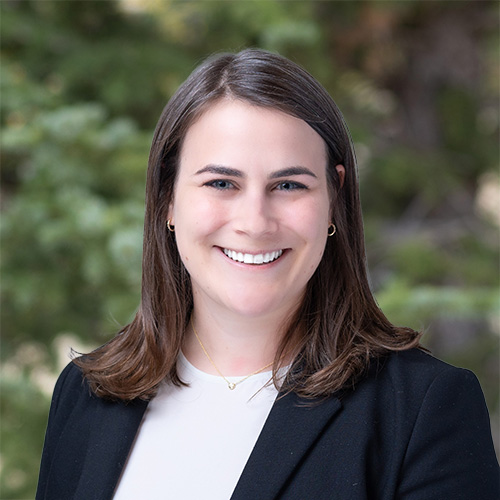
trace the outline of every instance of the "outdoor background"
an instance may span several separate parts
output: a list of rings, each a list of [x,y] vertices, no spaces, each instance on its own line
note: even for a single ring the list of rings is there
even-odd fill
[[[177,1],[102,1],[2,0],[1,9],[1,83],[2,347],[0,499],[33,499],[52,388],[58,372],[69,361],[69,349],[87,350],[104,342],[131,319],[139,301],[145,171],[152,132],[166,100],[204,57],[215,51],[233,51],[251,46],[277,51],[306,67],[329,91],[345,114],[357,150],[372,286],[379,303],[393,322],[425,330],[424,342],[436,356],[473,370],[480,379],[491,415],[495,444],[499,450],[499,225],[500,221],[499,136],[499,3],[495,1]]]

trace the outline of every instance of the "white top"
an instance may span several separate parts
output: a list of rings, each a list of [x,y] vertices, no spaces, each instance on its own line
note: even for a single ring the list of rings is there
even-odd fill
[[[124,471],[112,500],[162,499],[191,500],[224,500],[230,498],[277,395],[277,391],[273,384],[263,388],[272,376],[270,371],[251,376],[231,391],[222,377],[207,374],[197,369],[181,354],[178,364],[180,378],[191,385],[179,388],[171,385],[162,384],[157,395],[149,404]],[[226,377],[232,382],[236,382],[244,377]]]

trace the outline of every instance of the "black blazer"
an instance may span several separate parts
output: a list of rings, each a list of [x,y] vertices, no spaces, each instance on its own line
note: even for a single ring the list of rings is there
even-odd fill
[[[475,376],[469,371],[452,367],[418,350],[412,350],[391,355],[373,363],[366,376],[355,388],[333,396],[312,405],[291,393],[275,402],[230,500],[333,500],[392,499],[421,500],[500,500],[500,475],[491,437],[489,418],[482,392]],[[109,402],[91,395],[77,367],[71,362],[62,373],[55,388],[43,453],[36,500],[107,500],[111,499],[146,408],[147,402],[138,401],[128,404]]]

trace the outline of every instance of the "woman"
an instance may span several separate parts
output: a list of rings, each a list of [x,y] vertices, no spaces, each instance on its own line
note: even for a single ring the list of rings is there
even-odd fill
[[[195,70],[166,106],[155,132],[148,167],[141,305],[133,322],[99,350],[74,360],[63,372],[55,388],[42,460],[37,499],[285,499],[498,499],[499,475],[483,395],[474,375],[436,360],[419,348],[419,333],[392,325],[375,304],[366,275],[362,221],[353,149],[341,113],[324,89],[304,70],[284,58],[258,49],[214,57]]]

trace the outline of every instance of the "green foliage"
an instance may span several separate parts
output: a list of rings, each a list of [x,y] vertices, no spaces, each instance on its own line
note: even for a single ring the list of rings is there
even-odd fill
[[[125,16],[118,1],[35,1],[11,2],[7,0],[2,3],[1,29],[2,33],[2,51],[12,61],[23,61],[23,69],[34,80],[51,89],[65,102],[84,101],[95,101],[104,103],[111,116],[130,116],[142,126],[152,127],[159,114],[158,106],[170,95],[173,88],[165,85],[166,76],[171,73],[188,72],[193,62],[183,52],[181,46],[172,47],[168,36],[160,36],[157,24],[151,16]]]
[[[413,285],[418,284],[438,284],[442,276],[447,274],[446,271],[448,261],[445,254],[427,241],[421,238],[413,240],[409,238],[400,245],[394,248],[392,258],[395,274],[403,276]]]
[[[499,294],[497,288],[473,288],[462,290],[451,287],[415,286],[399,280],[395,280],[386,284],[383,290],[377,293],[377,299],[382,309],[394,324],[405,324],[421,331],[434,320],[441,317],[464,318],[478,318],[491,317],[493,321],[500,313]]]
[[[11,250],[4,255],[2,283],[6,317],[3,336],[14,344],[28,340],[36,330],[39,339],[51,340],[59,331],[72,330],[84,336],[91,332],[94,337],[103,340],[117,327],[109,322],[110,315],[125,323],[137,304],[140,285],[140,259],[142,247],[143,193],[144,175],[149,139],[140,133],[131,120],[117,119],[109,120],[103,107],[97,104],[84,104],[63,107],[40,114],[20,128],[6,131],[2,138],[2,147],[6,153],[12,151],[26,156],[16,196],[9,202],[4,214],[3,237]]]

